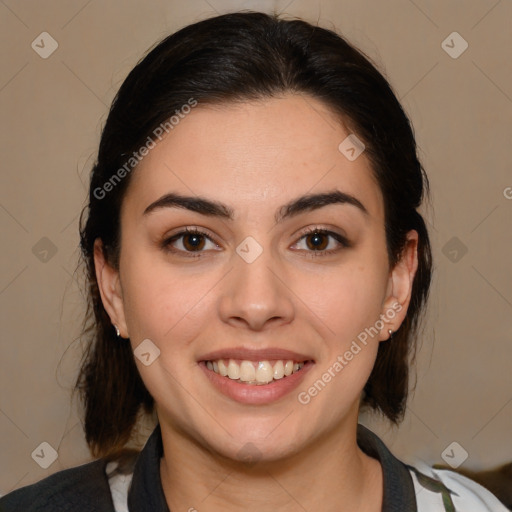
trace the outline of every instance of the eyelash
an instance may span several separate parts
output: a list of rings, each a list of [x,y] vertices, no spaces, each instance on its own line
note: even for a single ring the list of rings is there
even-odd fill
[[[302,232],[298,240],[294,245],[308,236],[314,234],[329,236],[336,240],[341,246],[341,248],[326,250],[307,250],[308,256],[313,258],[331,255],[338,252],[342,249],[352,247],[352,244],[343,236],[335,232],[323,228],[316,227],[310,228]],[[185,255],[194,258],[201,257],[202,251],[185,251],[178,249],[172,248],[171,244],[174,242],[187,235],[196,235],[203,236],[212,242],[218,245],[209,234],[197,228],[185,228],[184,230],[166,239],[162,243],[162,247],[166,252]]]

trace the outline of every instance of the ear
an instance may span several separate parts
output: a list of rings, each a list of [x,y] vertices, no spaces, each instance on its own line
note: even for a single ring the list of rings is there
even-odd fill
[[[384,325],[381,331],[380,341],[384,341],[390,338],[388,331],[391,330],[394,332],[398,330],[406,316],[412,293],[413,282],[418,266],[418,256],[417,252],[418,244],[418,233],[414,230],[410,230],[406,236],[407,240],[400,259],[391,271],[388,282],[387,294],[383,304],[382,312],[380,317]]]
[[[112,324],[117,326],[120,332],[120,336],[124,338],[129,338],[128,330],[126,324],[124,310],[124,304],[122,296],[122,291],[119,276],[119,271],[113,268],[107,261],[105,257],[104,248],[101,239],[97,238],[94,244],[94,255],[95,271],[99,289],[103,305],[111,320]]]

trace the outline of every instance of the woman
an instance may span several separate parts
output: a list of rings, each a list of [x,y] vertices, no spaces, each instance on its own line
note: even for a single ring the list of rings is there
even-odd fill
[[[371,407],[397,424],[403,416],[407,398],[409,357],[414,348],[419,320],[427,298],[431,275],[431,254],[427,230],[418,210],[429,183],[417,158],[414,136],[408,120],[385,79],[363,55],[334,33],[298,20],[287,21],[260,13],[237,13],[216,17],[186,27],[157,45],[128,75],[111,107],[92,174],[86,220],[81,231],[81,245],[89,277],[91,343],[77,383],[85,404],[85,431],[95,462],[59,473],[1,499],[2,510],[214,511],[239,510],[413,511],[438,510],[505,511],[494,496],[470,480],[448,471],[421,472],[398,461],[372,432],[357,424],[360,406]],[[158,424],[139,456],[130,457],[124,452],[142,415],[156,413]]]

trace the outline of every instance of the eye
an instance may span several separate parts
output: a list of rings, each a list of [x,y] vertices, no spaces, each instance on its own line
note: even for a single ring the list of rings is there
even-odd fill
[[[208,234],[196,228],[186,228],[186,229],[165,240],[162,245],[164,249],[174,253],[198,253],[197,256],[206,250],[218,250],[219,247]]]
[[[337,252],[343,248],[347,248],[351,246],[347,239],[343,236],[337,233],[321,228],[313,228],[306,231],[301,237],[294,247],[300,250],[316,253],[314,256],[318,256],[331,254]]]
[[[175,253],[190,257],[200,257],[201,253],[210,250],[220,250],[219,245],[205,232],[196,228],[187,228],[182,231],[168,238],[162,243],[162,247],[168,252]],[[351,247],[351,245],[345,237],[335,232],[320,228],[315,227],[304,232],[297,243],[292,246],[294,249],[303,250],[314,256],[328,255],[339,251],[343,248]]]

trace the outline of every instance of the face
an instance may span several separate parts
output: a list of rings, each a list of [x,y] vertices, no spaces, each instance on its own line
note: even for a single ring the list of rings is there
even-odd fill
[[[198,106],[145,157],[134,172],[121,211],[121,247],[119,271],[109,268],[97,250],[96,263],[104,304],[111,317],[136,349],[143,342],[145,364],[136,357],[137,368],[156,403],[162,430],[166,435],[187,437],[203,447],[233,459],[243,458],[249,442],[259,457],[274,460],[313,448],[320,439],[333,438],[356,425],[360,396],[375,361],[379,343],[389,338],[388,329],[396,330],[405,316],[414,269],[414,254],[391,270],[387,259],[383,199],[364,152],[351,161],[337,147],[350,134],[324,104],[310,97],[290,95],[258,102],[217,106]]]

